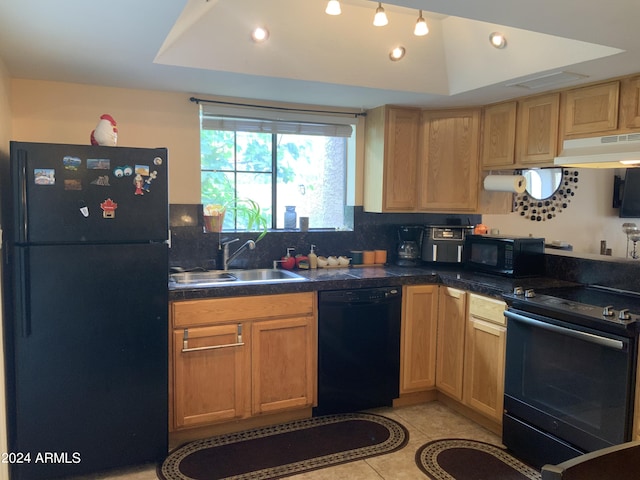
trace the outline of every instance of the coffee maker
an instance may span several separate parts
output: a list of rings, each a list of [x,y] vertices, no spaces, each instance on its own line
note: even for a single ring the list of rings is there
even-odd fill
[[[398,231],[399,243],[397,252],[398,256],[397,263],[398,266],[407,266],[409,267],[416,266],[420,263],[421,251],[421,246],[423,234],[423,226],[401,226]]]

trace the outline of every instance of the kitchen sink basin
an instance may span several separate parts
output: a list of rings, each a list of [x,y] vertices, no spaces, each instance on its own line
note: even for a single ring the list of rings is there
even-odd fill
[[[271,269],[253,269],[251,270],[240,270],[232,271],[231,274],[240,282],[267,282],[290,281],[294,281],[305,280],[305,278],[292,272],[287,270]]]
[[[237,279],[228,272],[220,271],[195,271],[193,272],[184,272],[172,274],[170,276],[170,282],[181,285],[204,285],[235,281]]]
[[[202,287],[245,284],[260,283],[279,283],[288,282],[305,281],[305,278],[290,271],[275,269],[252,269],[246,270],[218,271],[220,270],[175,273],[170,275],[170,283],[177,287]]]

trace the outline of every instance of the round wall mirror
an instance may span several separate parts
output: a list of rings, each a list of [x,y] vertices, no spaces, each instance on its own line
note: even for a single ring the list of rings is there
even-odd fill
[[[561,168],[551,168],[547,169],[534,169],[524,170],[522,173],[526,180],[526,191],[532,199],[543,200],[550,198],[558,189],[562,181],[563,172]]]
[[[578,176],[578,171],[559,168],[550,168],[546,169],[532,169],[524,170],[520,173],[526,178],[526,188],[525,192],[515,197],[514,211],[519,212],[522,217],[534,221],[544,221],[553,219],[559,213],[567,208],[577,188]]]

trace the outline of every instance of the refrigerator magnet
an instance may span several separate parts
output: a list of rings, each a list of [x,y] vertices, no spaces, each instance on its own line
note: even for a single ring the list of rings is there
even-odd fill
[[[116,178],[120,178],[126,176],[131,176],[133,172],[133,168],[130,166],[126,165],[124,166],[118,166],[114,168],[113,173]]]
[[[98,170],[107,170],[111,168],[110,165],[110,160],[108,159],[87,159],[87,169]]]
[[[142,187],[145,192],[150,192],[150,187],[153,180],[157,178],[157,171],[153,171],[148,177],[144,179],[143,185]]]
[[[135,173],[144,176],[149,176],[150,168],[148,165],[135,165]]]
[[[158,166],[163,164],[163,159],[160,157],[155,157],[153,161],[154,165]]]
[[[38,168],[34,170],[34,183],[37,185],[55,185],[55,169]]]
[[[64,190],[71,191],[78,191],[82,190],[82,184],[80,179],[64,179]]]
[[[103,211],[103,218],[108,219],[115,218],[115,211],[118,205],[110,197],[100,204],[100,206]]]
[[[79,171],[78,170],[82,163],[81,159],[77,157],[69,156],[65,156],[63,159],[63,165],[65,170],[75,171]]]
[[[92,185],[103,186],[110,186],[109,177],[108,175],[101,175],[103,176],[98,176],[96,179],[91,182]]]
[[[133,183],[135,187],[135,191],[134,194],[137,195],[144,195],[143,186],[143,179],[141,175],[140,174],[136,174],[134,178],[134,179]]]
[[[80,212],[83,217],[87,218],[89,215],[89,210],[85,202],[84,201],[80,201],[78,204],[78,207]]]

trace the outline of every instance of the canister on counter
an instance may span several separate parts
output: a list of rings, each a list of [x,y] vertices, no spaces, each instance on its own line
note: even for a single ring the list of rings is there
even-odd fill
[[[368,265],[373,265],[375,262],[375,252],[372,250],[367,250],[363,251],[363,264]]]
[[[387,260],[387,251],[385,250],[375,250],[374,253],[374,263],[377,264],[385,264]]]

